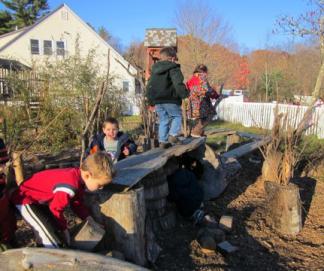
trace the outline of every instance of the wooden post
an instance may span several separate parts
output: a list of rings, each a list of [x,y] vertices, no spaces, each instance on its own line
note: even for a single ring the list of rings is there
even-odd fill
[[[21,158],[21,153],[19,152],[13,152],[12,156],[13,166],[15,174],[16,181],[17,185],[20,185],[24,180],[24,175],[23,164]]]
[[[267,209],[269,213],[268,219],[269,224],[280,233],[285,234],[295,235],[299,233],[302,228],[302,216],[300,196],[299,192],[299,188],[295,185],[291,183],[288,185],[282,185],[272,182],[265,181],[265,190],[267,194]]]
[[[117,193],[113,193],[108,200],[101,204],[101,212],[105,217],[106,230],[111,232],[112,230],[114,236],[116,249],[122,252],[127,259],[142,266],[146,264],[145,247],[145,220],[146,212],[145,207],[144,188],[139,188],[127,192]]]
[[[227,136],[226,141],[226,151],[228,151],[231,146],[232,145],[236,143],[239,143],[240,137],[236,134],[231,134]]]

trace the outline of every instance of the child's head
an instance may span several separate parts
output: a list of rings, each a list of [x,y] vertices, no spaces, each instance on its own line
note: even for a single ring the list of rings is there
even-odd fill
[[[173,47],[163,47],[165,48],[161,49],[160,54],[161,60],[165,61],[166,60],[171,61],[175,61],[177,60],[177,56],[176,51]]]
[[[206,74],[208,73],[208,69],[206,65],[202,64],[200,64],[196,66],[194,72],[192,73],[206,73]]]
[[[111,140],[115,140],[119,131],[119,124],[117,120],[118,119],[112,118],[107,118],[103,123],[102,128],[103,132],[106,136],[107,138]]]
[[[80,169],[81,169],[81,176],[85,183],[88,190],[90,191],[94,191],[102,188],[106,185],[110,183],[115,174],[115,171],[111,157],[107,154],[103,152],[97,152],[90,155],[82,162]]]

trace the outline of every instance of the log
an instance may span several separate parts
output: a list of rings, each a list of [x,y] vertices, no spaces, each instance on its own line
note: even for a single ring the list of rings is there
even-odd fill
[[[145,188],[145,200],[155,200],[167,197],[169,193],[169,189],[167,181],[165,177],[165,182],[156,186]]]
[[[266,181],[265,184],[265,189],[267,196],[267,205],[266,207],[268,211],[268,223],[276,230],[281,234],[296,235],[301,231],[302,227],[302,216],[301,203],[300,198],[299,189],[296,185],[291,183],[287,185],[281,185],[277,183]]]
[[[213,149],[206,144],[205,149],[204,158],[200,160],[204,168],[203,176],[199,182],[204,192],[204,200],[210,200],[215,198],[219,196],[225,189],[229,183],[231,179],[233,174],[237,173],[240,168],[240,164],[234,159],[228,159],[220,161],[219,157],[217,157]]]
[[[240,139],[240,138],[241,137],[236,134],[231,134],[227,136],[226,141],[226,151],[228,151],[232,145],[236,144],[234,143],[239,143]]]
[[[167,181],[166,176],[166,175],[163,168],[161,168],[151,173],[147,176],[142,179],[140,183],[146,188],[153,187],[164,183]]]
[[[151,219],[148,216],[146,219],[146,231],[145,229],[146,244],[147,260],[152,263],[155,263],[158,258],[160,253],[162,250],[162,249],[158,244],[156,240],[155,235],[153,231],[153,228]]]
[[[125,255],[125,258],[133,262],[142,266],[146,264],[145,247],[145,220],[146,214],[144,194],[144,188],[139,188],[128,192],[118,193],[113,193],[108,200],[101,204],[100,203],[101,211],[105,218],[106,231],[112,231],[115,241],[115,249],[121,252]]]
[[[85,271],[93,270],[112,271],[144,271],[148,269],[113,258],[112,257],[78,251],[59,249],[33,248],[22,248],[20,249],[13,249],[0,253],[0,262],[1,270],[12,271],[22,271],[26,270],[45,271],[57,270],[64,271],[70,271],[74,270]]]
[[[165,208],[167,204],[167,199],[165,198],[161,198],[163,199],[153,200],[147,200],[146,203],[146,208],[149,210],[159,210]]]
[[[17,185],[20,185],[24,180],[24,172],[23,165],[21,157],[21,153],[19,152],[13,152],[12,155],[13,166],[15,174],[16,181]]]

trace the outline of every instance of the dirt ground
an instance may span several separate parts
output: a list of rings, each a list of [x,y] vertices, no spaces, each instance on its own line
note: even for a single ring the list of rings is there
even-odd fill
[[[162,233],[158,238],[163,250],[160,257],[155,266],[155,270],[243,270],[324,270],[324,182],[308,178],[303,178],[296,180],[301,190],[301,198],[303,202],[304,224],[302,231],[295,237],[280,236],[266,224],[266,212],[264,208],[265,197],[264,196],[263,183],[260,177],[261,171],[260,165],[253,164],[246,157],[239,160],[243,168],[238,176],[233,180],[221,197],[207,203],[207,211],[218,219],[223,215],[232,215],[234,219],[233,230],[225,236],[227,240],[240,249],[232,254],[226,255],[216,251],[214,255],[208,256],[202,254],[198,244],[195,240],[198,229],[188,222],[180,219],[177,228],[171,231]]]
[[[177,227],[168,232],[164,232],[157,236],[159,243],[163,249],[157,262],[151,269],[156,270],[240,270],[320,270],[324,270],[324,182],[308,178],[302,178],[295,182],[301,187],[301,198],[303,202],[304,216],[304,226],[302,232],[295,237],[280,236],[266,224],[266,213],[263,206],[265,200],[262,180],[260,179],[261,165],[251,163],[247,157],[240,159],[242,169],[238,175],[233,179],[228,187],[221,197],[206,204],[207,211],[218,219],[223,215],[230,215],[234,217],[233,230],[226,234],[226,240],[239,247],[239,251],[226,255],[216,251],[214,255],[207,256],[202,253],[196,240],[196,236],[199,228],[192,225],[192,223],[184,220],[179,217]],[[30,228],[20,219],[17,234],[18,243],[22,246],[34,246],[33,235]]]

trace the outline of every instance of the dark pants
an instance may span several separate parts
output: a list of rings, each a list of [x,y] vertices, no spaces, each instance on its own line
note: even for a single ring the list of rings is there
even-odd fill
[[[16,205],[22,216],[27,223],[32,227],[37,239],[37,242],[47,248],[59,248],[65,246],[62,236],[57,229],[57,224],[56,220],[50,211],[47,205],[33,204],[27,204],[25,205]]]
[[[10,206],[7,194],[4,192],[0,197],[0,238],[2,243],[10,243],[14,238],[14,236],[16,228],[16,220],[14,212],[14,207]]]

